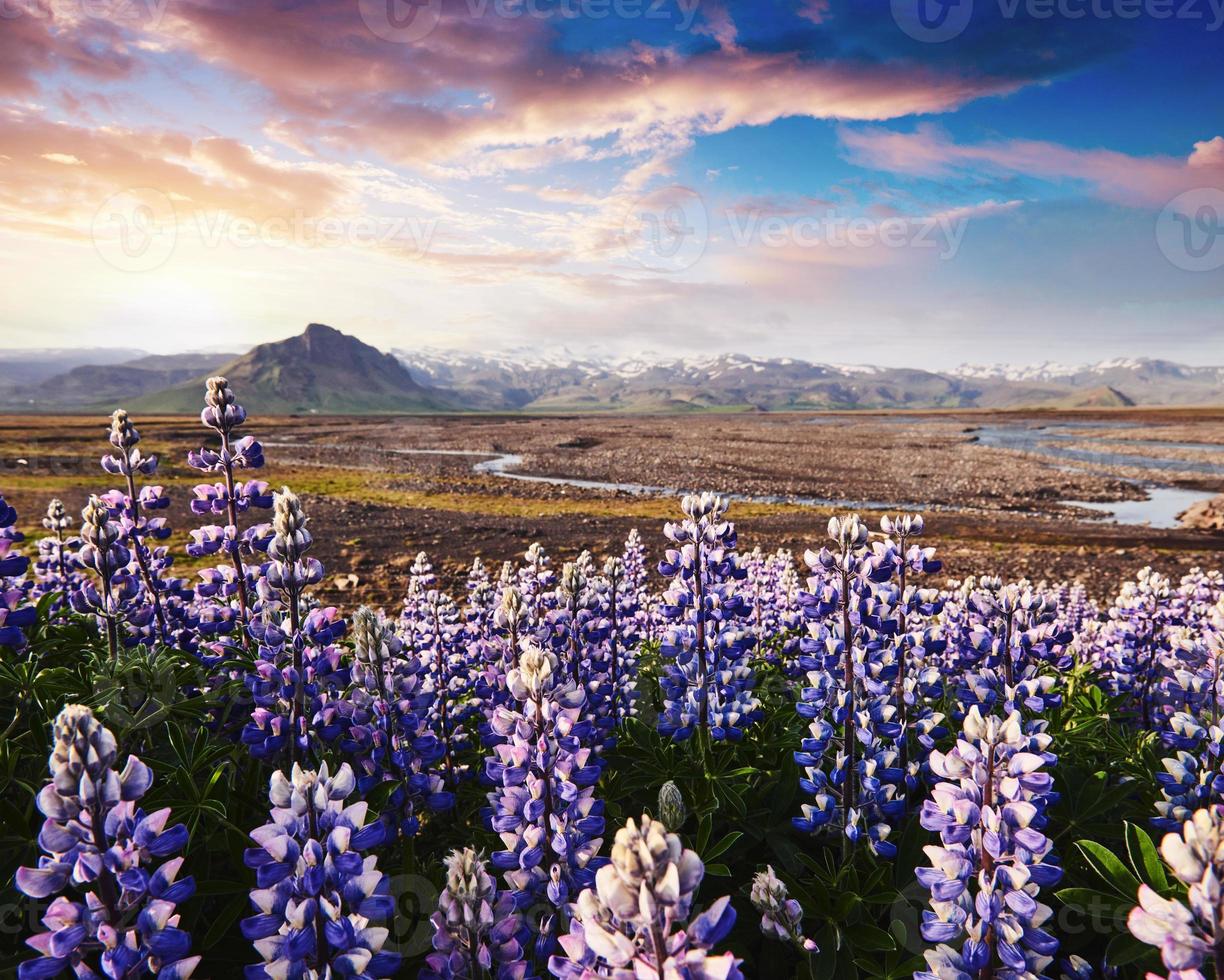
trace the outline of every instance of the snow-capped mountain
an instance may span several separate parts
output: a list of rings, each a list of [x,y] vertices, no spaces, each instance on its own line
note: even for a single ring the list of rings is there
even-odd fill
[[[449,390],[460,401],[475,409],[519,411],[752,409],[769,410],[840,408],[933,408],[1030,406],[1103,407],[1137,404],[1207,404],[1224,402],[1224,368],[1192,368],[1159,360],[1115,359],[1094,365],[966,366],[947,372],[855,365],[814,363],[794,358],[761,358],[735,353],[667,357],[648,355],[626,358],[594,354],[579,357],[568,351],[545,353],[532,350],[477,354],[434,349],[395,352],[419,383]]]
[[[1113,359],[1092,365],[964,366],[948,372],[812,362],[790,357],[762,358],[736,353],[668,357],[646,353],[634,357],[528,349],[477,353],[428,348],[385,353],[330,327],[314,323],[300,336],[257,347],[241,357],[186,355],[146,357],[116,365],[86,364],[34,386],[9,385],[0,401],[0,411],[100,409],[115,400],[107,392],[118,385],[128,394],[131,408],[172,412],[190,410],[197,404],[206,374],[222,371],[240,383],[245,399],[263,411],[313,411],[339,413],[450,411],[519,412],[798,411],[828,409],[909,409],[1033,407],[1098,408],[1134,405],[1224,405],[1224,367],[1191,367],[1157,359]]]

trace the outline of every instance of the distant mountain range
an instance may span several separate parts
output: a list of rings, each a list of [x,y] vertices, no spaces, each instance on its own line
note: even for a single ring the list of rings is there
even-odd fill
[[[329,326],[311,323],[301,335],[255,347],[246,354],[185,354],[71,362],[68,352],[40,352],[0,360],[0,411],[108,410],[118,405],[143,413],[197,412],[206,376],[224,373],[250,411],[268,414],[341,414],[447,412],[649,412],[973,408],[1089,408],[1137,405],[1224,405],[1224,368],[1187,366],[1154,359],[1111,360],[1088,366],[964,366],[948,372],[814,363],[792,358],[756,358],[738,354],[669,358],[607,358],[558,353],[475,354],[428,348],[387,354]],[[53,363],[61,372],[45,373]]]

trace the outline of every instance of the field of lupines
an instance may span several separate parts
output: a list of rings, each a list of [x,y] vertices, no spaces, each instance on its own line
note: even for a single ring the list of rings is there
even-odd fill
[[[538,546],[497,570],[474,561],[463,595],[447,595],[424,554],[417,557],[396,610],[323,608],[310,594],[323,575],[302,501],[249,476],[266,462],[228,383],[215,377],[205,391],[205,445],[186,457],[206,478],[195,490],[190,556],[217,562],[189,580],[176,575],[162,511],[169,501],[130,417],[117,410],[101,469],[119,486],[90,497],[80,517],[51,500],[40,540],[27,545],[0,497],[0,833],[5,863],[0,968],[22,976],[558,978],[914,977],[962,980],[1224,975],[1223,577],[1196,571],[1177,584],[1146,568],[1100,606],[1081,587],[1010,580],[1004,555],[996,578],[947,581],[919,516],[832,518],[802,558],[741,548],[724,498],[687,496],[657,543],[632,533],[621,554],[556,563]]]

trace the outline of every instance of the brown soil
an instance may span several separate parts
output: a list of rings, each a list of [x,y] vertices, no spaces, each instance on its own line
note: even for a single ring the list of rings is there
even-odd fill
[[[1093,466],[1066,467],[1043,457],[983,447],[973,438],[976,426],[1000,420],[1097,421],[1110,442],[1137,437],[1220,444],[1224,450],[1224,410],[1130,410],[1030,415],[974,412],[852,415],[706,415],[651,417],[501,417],[291,418],[254,420],[247,428],[264,442],[267,467],[253,476],[300,489],[307,503],[320,557],[329,572],[323,598],[395,605],[402,591],[407,568],[418,549],[428,551],[453,585],[475,554],[494,564],[517,557],[536,539],[561,560],[586,547],[599,554],[617,550],[631,527],[638,526],[655,558],[663,544],[660,524],[675,511],[675,502],[653,496],[520,482],[471,471],[479,457],[399,454],[391,450],[443,449],[520,455],[518,472],[741,494],[921,503],[927,513],[929,542],[939,547],[950,578],[984,572],[1037,579],[1083,579],[1101,596],[1113,591],[1121,578],[1150,562],[1174,577],[1194,565],[1219,566],[1224,535],[1196,528],[1165,530],[1109,525],[1058,501],[1139,498],[1143,492],[1123,479],[1136,473]],[[78,513],[88,493],[114,485],[96,464],[107,446],[105,419],[73,417],[0,418],[0,492],[19,509],[22,529],[34,536],[48,499],[55,494]],[[180,553],[188,529],[202,522],[189,512],[190,486],[202,480],[182,462],[188,449],[201,443],[205,431],[194,418],[137,419],[147,450],[163,454],[158,480],[172,488],[174,504],[168,513]],[[756,503],[733,505],[742,547],[803,549],[819,543],[830,508]],[[1159,480],[1224,492],[1224,481],[1162,473]],[[335,576],[358,576],[341,591]]]

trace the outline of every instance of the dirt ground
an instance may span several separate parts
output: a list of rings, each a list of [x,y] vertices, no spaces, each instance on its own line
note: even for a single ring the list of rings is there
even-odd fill
[[[742,547],[802,549],[819,544],[828,515],[851,501],[863,513],[877,513],[883,504],[917,504],[927,514],[929,543],[939,546],[949,578],[990,571],[1009,578],[1082,579],[1101,597],[1145,563],[1175,576],[1192,566],[1219,567],[1224,535],[1207,531],[1111,525],[1063,500],[1114,501],[1145,495],[1132,480],[1155,477],[1144,469],[1083,464],[981,445],[977,435],[983,425],[1081,422],[1075,446],[1126,451],[1126,441],[1155,439],[1224,447],[1224,411],[1179,409],[1035,414],[978,412],[790,415],[766,414],[635,417],[418,417],[254,419],[246,428],[264,444],[267,466],[250,476],[294,487],[304,498],[328,577],[323,599],[396,606],[414,554],[425,549],[453,585],[476,554],[492,565],[517,557],[536,539],[561,561],[587,547],[598,555],[618,551],[629,528],[637,526],[655,558],[663,546],[662,525],[677,509],[667,493],[643,493],[526,482],[474,471],[472,466],[509,453],[521,458],[505,465],[515,473],[681,490],[708,489],[754,497],[732,505]],[[89,494],[114,485],[97,465],[107,447],[104,417],[0,417],[0,492],[20,511],[20,528],[33,537],[50,496],[60,496],[76,514]],[[188,529],[202,522],[189,512],[191,488],[202,477],[185,465],[185,454],[207,434],[195,418],[137,420],[145,450],[162,456],[157,480],[172,489],[172,545],[181,551]],[[1160,472],[1160,483],[1224,493],[1224,480],[1189,472]],[[1160,453],[1178,459],[1215,461],[1212,449],[1191,448]],[[335,577],[356,574],[357,586],[340,588]],[[796,503],[794,498],[815,498],[828,504]]]

